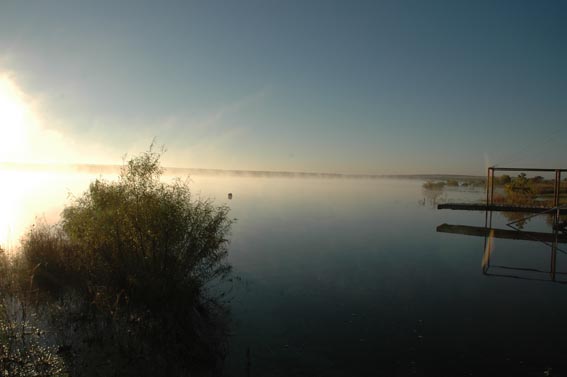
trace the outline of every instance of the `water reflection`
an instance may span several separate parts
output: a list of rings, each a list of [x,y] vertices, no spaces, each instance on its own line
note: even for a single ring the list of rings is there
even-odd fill
[[[505,216],[511,221],[505,225],[516,231],[525,240],[539,243],[549,249],[550,252],[548,261],[549,265],[549,269],[540,269],[529,266],[519,266],[496,264],[491,265],[490,262],[493,248],[495,231],[491,230],[490,234],[485,239],[485,250],[483,256],[483,273],[487,275],[529,280],[551,281],[561,283],[567,283],[557,279],[563,275],[567,275],[567,272],[557,271],[557,266],[558,252],[562,255],[567,255],[567,251],[559,245],[567,243],[567,238],[564,232],[564,228],[558,211],[554,209],[554,213],[532,214],[529,215],[514,213],[514,216]],[[543,233],[539,232],[530,232],[523,231],[527,223],[531,220],[540,216],[546,216],[546,223],[551,225],[552,231]],[[487,226],[492,225],[492,212],[487,217]]]
[[[533,256],[548,261],[549,269],[544,269],[536,268],[529,265],[523,266],[512,265],[510,261],[508,264],[491,264],[491,259],[493,255],[494,245],[494,231],[492,228],[489,235],[485,239],[485,246],[482,261],[482,270],[485,275],[529,280],[548,281],[563,283],[567,283],[567,281],[557,279],[564,275],[567,275],[567,271],[557,271],[557,264],[558,252],[560,255],[567,255],[567,251],[563,248],[558,247],[559,243],[567,243],[564,237],[560,239],[556,232],[547,234],[551,237],[555,238],[551,243],[541,240],[537,241],[546,246],[549,251],[546,258],[545,253],[541,253],[540,250],[535,250],[537,254]]]
[[[438,203],[442,202],[446,200],[446,196],[444,196],[444,191],[441,189],[437,189],[423,188],[422,191],[423,195],[423,199],[419,201],[419,205],[426,206],[432,208],[436,207]]]
[[[567,248],[561,245],[567,244],[567,236],[563,216],[559,216],[559,212],[555,208],[553,213],[541,213],[531,214],[508,212],[501,213],[504,218],[510,221],[505,224],[509,229],[493,228],[493,211],[486,211],[485,218],[485,223],[483,227],[464,225],[455,225],[443,224],[437,227],[438,232],[484,237],[484,242],[481,265],[483,275],[529,280],[548,281],[560,283],[567,283],[559,278],[563,275],[567,275],[567,271],[558,271],[558,258],[567,254]],[[502,253],[506,256],[498,263],[494,263],[496,239],[528,242],[537,245],[531,248],[535,253],[523,261],[528,263],[522,266],[516,264],[518,258],[508,251]],[[546,231],[534,231],[524,229],[533,219],[545,217],[545,224],[550,225]],[[548,268],[535,267],[531,264],[536,260],[540,265],[543,258],[547,261]],[[548,258],[545,259],[541,249],[548,250]]]
[[[564,322],[567,310],[563,285],[546,284],[520,279],[488,278],[498,273],[524,276],[533,272],[509,271],[498,266],[532,268],[549,275],[552,261],[549,246],[536,242],[522,242],[514,240],[519,232],[506,226],[510,221],[496,213],[490,228],[484,225],[484,212],[440,211],[432,210],[419,180],[346,180],[194,176],[190,178],[194,195],[213,198],[218,204],[230,204],[232,217],[239,218],[232,231],[229,259],[240,282],[231,293],[231,337],[225,372],[231,376],[332,375],[336,376],[395,375],[540,375],[549,367],[560,373],[567,370]],[[41,213],[52,213],[57,217],[66,201],[67,191],[82,192],[94,176],[82,176],[74,187],[63,174],[49,181],[58,188],[32,187],[17,207],[31,211],[22,222],[24,229]],[[434,200],[475,202],[483,198],[481,190],[458,186],[444,188],[441,196],[432,194]],[[470,225],[479,237],[452,237],[433,230],[441,222]],[[545,217],[536,217],[527,222],[522,232],[552,233]],[[563,280],[565,255],[558,249],[555,260],[556,280]],[[483,260],[490,275],[483,274],[479,265]],[[508,230],[509,238],[503,238],[496,229]],[[45,203],[38,198],[49,192],[58,193],[55,197],[43,196]],[[37,205],[24,206],[34,199]],[[234,193],[229,201],[227,193]],[[425,205],[418,202],[425,197]],[[488,247],[482,241],[490,240]]]

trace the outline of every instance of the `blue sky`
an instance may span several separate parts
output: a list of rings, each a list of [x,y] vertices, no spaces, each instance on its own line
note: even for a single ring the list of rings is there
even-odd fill
[[[154,137],[168,149],[163,162],[176,166],[231,169],[314,171],[356,173],[460,173],[483,174],[486,164],[567,167],[567,1],[448,1],[147,1],[0,1],[0,6],[0,70],[14,83],[38,115],[44,145],[32,159],[61,160],[68,162],[119,162],[123,154],[143,151]],[[5,119],[0,127],[11,127]]]

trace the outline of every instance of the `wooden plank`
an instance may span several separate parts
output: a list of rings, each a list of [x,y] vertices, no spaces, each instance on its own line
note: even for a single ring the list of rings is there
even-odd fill
[[[442,224],[437,227],[437,232],[457,234],[485,237],[491,234],[496,238],[533,241],[546,242],[554,242],[556,235],[553,233],[533,232],[525,231],[520,231],[492,228],[472,226],[458,225]],[[567,235],[559,233],[557,236],[557,243],[567,243]]]
[[[444,204],[439,204],[437,208],[440,209],[463,210],[476,211],[488,211],[513,212],[536,213],[543,213],[548,212],[551,214],[555,214],[555,209],[548,207],[533,207],[521,206],[507,205],[493,204],[489,205],[477,203],[446,203]],[[567,214],[567,208],[562,208],[560,211],[561,214]]]

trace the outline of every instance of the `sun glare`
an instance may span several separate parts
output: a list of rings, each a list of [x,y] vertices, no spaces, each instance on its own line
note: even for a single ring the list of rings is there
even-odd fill
[[[82,183],[81,187],[85,186],[84,177],[47,172],[5,171],[0,170],[0,211],[0,247],[7,251],[14,251],[19,245],[20,239],[29,227],[40,219],[44,219],[48,223],[54,223],[58,218],[61,207],[71,189],[80,193],[77,182]]]
[[[33,122],[33,115],[31,110],[25,99],[24,95],[11,79],[5,76],[0,76],[0,161],[14,161],[21,160],[25,155],[27,147],[28,135],[29,130]]]

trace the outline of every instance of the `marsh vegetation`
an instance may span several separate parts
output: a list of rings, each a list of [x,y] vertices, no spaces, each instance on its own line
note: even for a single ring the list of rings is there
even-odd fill
[[[445,178],[440,176],[433,179],[427,179],[421,184],[423,198],[420,202],[421,205],[432,207],[436,207],[438,204],[450,201],[464,201],[477,200],[479,192],[485,188],[485,179],[478,177],[463,177],[448,176]]]
[[[525,173],[521,173],[515,177],[505,174],[494,177],[494,184],[495,190],[493,199],[494,203],[505,204],[531,205],[538,206],[552,206],[553,202],[555,180],[536,175],[531,177]],[[448,179],[428,180],[423,183],[422,187],[425,191],[434,192],[441,192],[447,189],[486,189],[486,178],[474,178],[460,179],[446,178]],[[560,184],[561,203],[567,203],[567,181],[563,180]]]
[[[522,172],[515,177],[505,174],[494,177],[494,195],[492,200],[494,204],[554,208],[555,180],[538,175],[530,176]],[[442,202],[447,202],[446,193],[453,191],[474,190],[487,192],[487,181],[483,178],[456,179],[448,178],[447,179],[427,180],[422,185],[424,198],[423,203],[427,203],[433,207]],[[531,217],[521,212],[502,212],[502,216],[519,229],[523,229],[530,221]],[[560,205],[567,205],[567,180],[563,180],[560,184]],[[551,210],[550,213],[544,213],[545,221],[552,228],[557,220]],[[567,220],[567,216],[561,215],[558,220],[563,224]],[[486,199],[483,195],[475,201],[484,203]]]
[[[521,173],[516,177],[511,177],[508,175],[503,175],[495,179],[495,185],[498,190],[495,195],[493,200],[497,203],[509,203],[525,205],[536,205],[549,207],[553,206],[553,198],[555,190],[555,179],[547,179],[542,176],[537,175],[529,178],[525,173]],[[561,202],[567,202],[567,182],[560,182],[560,193],[563,197]]]

